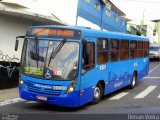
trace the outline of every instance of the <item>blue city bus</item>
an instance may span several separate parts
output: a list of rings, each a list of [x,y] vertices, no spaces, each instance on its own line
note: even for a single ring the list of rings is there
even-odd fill
[[[148,74],[149,68],[149,39],[145,37],[138,36],[121,33],[114,32],[93,30],[93,29],[83,27],[59,26],[48,26],[36,26],[28,28],[27,32],[25,36],[18,36],[17,39],[15,49],[17,49],[18,43],[18,38],[24,38],[24,43],[22,53],[20,68],[19,93],[21,98],[31,101],[37,101],[56,105],[60,106],[73,107],[78,107],[83,105],[87,103],[91,103],[95,104],[99,102],[103,96],[110,93],[118,90],[128,86],[133,89],[141,79]]]

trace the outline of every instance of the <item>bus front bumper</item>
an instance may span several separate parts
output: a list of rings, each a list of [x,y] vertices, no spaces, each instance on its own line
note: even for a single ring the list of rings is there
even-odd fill
[[[55,105],[69,107],[78,107],[79,105],[78,99],[79,97],[79,92],[77,91],[72,92],[72,93],[60,95],[56,96],[58,95],[50,95],[38,93],[29,91],[26,89],[21,85],[19,85],[19,94],[21,98],[27,100],[32,101],[36,101],[43,102]],[[38,99],[38,97],[43,97],[48,99],[42,100]]]

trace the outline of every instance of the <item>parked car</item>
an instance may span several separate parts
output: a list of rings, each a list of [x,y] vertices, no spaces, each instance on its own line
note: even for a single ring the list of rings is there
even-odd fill
[[[153,44],[155,45],[150,45],[149,57],[151,58],[160,60],[160,45],[158,44]]]

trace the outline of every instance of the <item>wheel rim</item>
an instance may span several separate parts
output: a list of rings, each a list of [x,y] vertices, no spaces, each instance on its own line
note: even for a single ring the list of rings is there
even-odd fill
[[[132,82],[132,86],[135,86],[136,80],[136,78],[134,74]]]
[[[94,98],[99,99],[100,95],[100,90],[97,86],[94,90]]]

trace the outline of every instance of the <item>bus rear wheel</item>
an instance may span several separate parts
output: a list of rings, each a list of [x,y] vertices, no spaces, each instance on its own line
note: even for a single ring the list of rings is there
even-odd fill
[[[129,86],[130,88],[131,89],[135,88],[137,81],[137,76],[136,72],[134,72],[132,78],[131,85]]]
[[[92,103],[92,104],[96,104],[99,103],[102,97],[103,93],[103,88],[101,84],[99,82],[94,89],[94,97]]]

